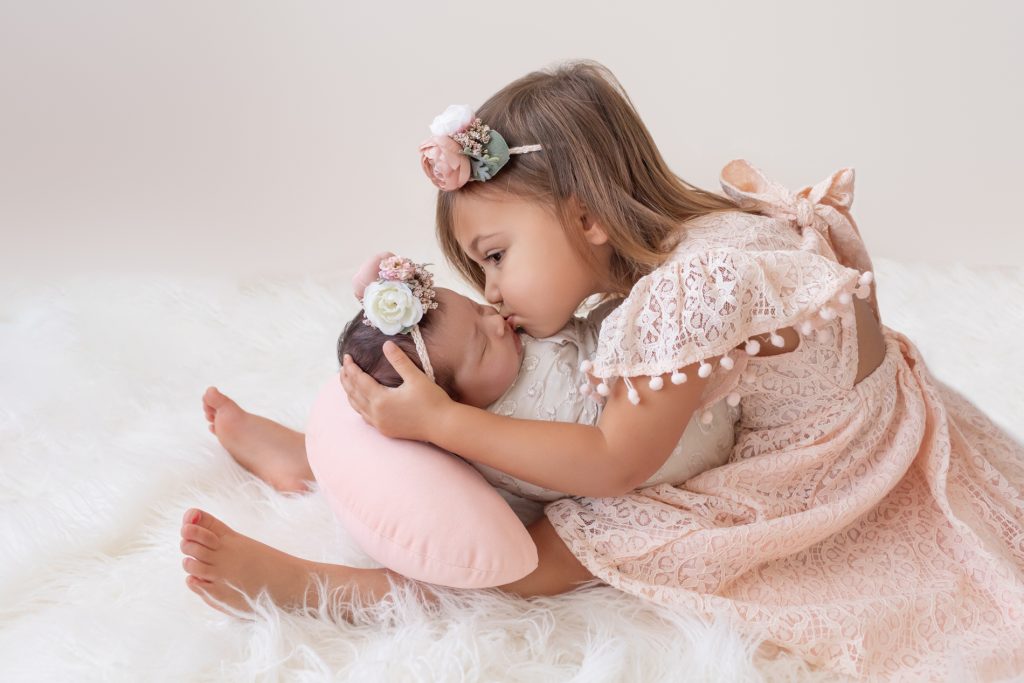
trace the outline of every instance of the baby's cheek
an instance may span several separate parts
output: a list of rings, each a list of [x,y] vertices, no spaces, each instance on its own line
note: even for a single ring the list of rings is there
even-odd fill
[[[515,382],[519,370],[516,359],[503,359],[500,361],[492,361],[492,366],[486,369],[484,373],[488,385],[495,396],[495,400],[505,393]]]

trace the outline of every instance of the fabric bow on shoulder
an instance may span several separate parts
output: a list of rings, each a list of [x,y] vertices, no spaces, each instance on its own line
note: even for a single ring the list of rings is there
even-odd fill
[[[863,272],[874,270],[862,239],[849,211],[853,200],[854,172],[853,168],[842,168],[813,186],[807,186],[793,193],[781,185],[767,178],[762,171],[742,158],[730,162],[722,169],[720,181],[724,192],[742,208],[757,210],[771,216],[794,221],[800,229],[811,228],[824,239],[839,263]]]

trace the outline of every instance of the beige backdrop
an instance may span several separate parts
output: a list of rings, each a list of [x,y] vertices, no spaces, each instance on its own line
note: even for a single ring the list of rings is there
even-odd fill
[[[694,184],[717,189],[718,172],[727,161],[743,156],[792,189],[818,181],[843,165],[857,169],[855,212],[873,254],[901,259],[1011,265],[1024,261],[1020,213],[1022,140],[1022,6],[1013,2],[670,2],[361,3],[174,0],[1,0],[0,5],[0,277],[26,283],[70,273],[168,271],[256,277],[349,268],[375,249],[390,248],[420,259],[439,259],[432,235],[433,188],[420,171],[416,150],[433,116],[451,103],[477,104],[509,80],[560,59],[591,56],[616,71],[676,172]]]

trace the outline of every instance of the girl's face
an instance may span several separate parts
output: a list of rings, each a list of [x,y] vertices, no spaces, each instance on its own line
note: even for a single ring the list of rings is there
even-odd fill
[[[519,373],[523,356],[523,345],[520,337],[493,307],[481,305],[449,289],[436,288],[436,298],[440,306],[436,312],[444,315],[433,330],[429,351],[432,364],[452,369],[454,388],[459,392],[462,402],[476,407],[485,408],[498,399],[512,384]]]
[[[462,250],[482,267],[486,279],[484,295],[515,328],[523,327],[531,336],[539,338],[550,336],[565,326],[586,297],[604,290],[606,277],[593,271],[569,241],[557,217],[542,205],[506,195],[497,198],[466,194],[459,197],[456,207],[454,235]],[[610,247],[603,229],[580,212],[581,230],[605,271],[610,260]]]

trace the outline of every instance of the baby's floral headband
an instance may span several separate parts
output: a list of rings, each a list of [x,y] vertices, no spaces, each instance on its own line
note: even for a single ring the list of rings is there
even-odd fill
[[[450,105],[443,113],[435,117],[430,127],[432,136],[419,145],[422,168],[430,180],[441,190],[450,191],[461,187],[470,180],[489,181],[509,160],[511,155],[542,150],[540,143],[510,148],[501,135],[477,118],[473,109],[467,105]]]
[[[415,263],[409,259],[387,252],[374,256],[363,265],[353,279],[353,288],[356,298],[362,302],[364,313],[363,323],[379,330],[386,335],[411,334],[425,373],[434,381],[434,374],[418,324],[427,312],[438,307],[432,276],[426,269],[425,265]]]

